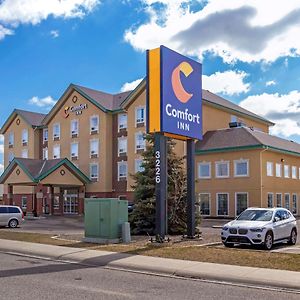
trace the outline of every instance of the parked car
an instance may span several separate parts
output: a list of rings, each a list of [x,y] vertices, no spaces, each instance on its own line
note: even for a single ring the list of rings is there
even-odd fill
[[[268,251],[277,243],[287,242],[289,244],[294,245],[297,240],[297,229],[296,220],[290,211],[284,208],[248,208],[243,212],[234,220],[224,225],[221,231],[221,240],[226,247],[232,247],[236,244],[259,245],[263,245]]]
[[[24,214],[21,209],[21,208],[17,206],[1,205],[0,206],[0,226],[7,226],[11,228],[15,228],[19,225],[24,221]]]

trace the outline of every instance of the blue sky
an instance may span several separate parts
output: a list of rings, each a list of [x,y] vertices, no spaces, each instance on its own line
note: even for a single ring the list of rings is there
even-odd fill
[[[221,0],[200,1],[162,0],[60,0],[0,0],[0,126],[4,123],[9,114],[16,108],[46,113],[59,98],[70,83],[74,83],[112,93],[132,88],[145,76],[145,50],[162,44],[202,62],[203,66],[203,87],[243,106],[277,123],[270,133],[300,142],[300,125],[298,121],[300,114],[300,75],[299,71],[300,39],[300,1],[238,0],[225,1]],[[0,139],[0,173],[3,166],[3,140]]]

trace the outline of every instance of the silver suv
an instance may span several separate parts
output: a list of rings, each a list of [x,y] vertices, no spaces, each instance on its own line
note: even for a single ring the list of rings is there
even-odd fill
[[[8,226],[11,228],[15,228],[19,225],[24,221],[24,215],[22,211],[18,206],[0,205],[0,226]]]

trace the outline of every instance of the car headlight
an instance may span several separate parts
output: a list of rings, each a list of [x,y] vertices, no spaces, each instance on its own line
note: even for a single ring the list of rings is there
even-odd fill
[[[250,231],[253,232],[262,232],[266,229],[264,228],[251,228]]]
[[[223,225],[222,230],[227,231],[228,229],[228,227],[226,226],[224,226]]]

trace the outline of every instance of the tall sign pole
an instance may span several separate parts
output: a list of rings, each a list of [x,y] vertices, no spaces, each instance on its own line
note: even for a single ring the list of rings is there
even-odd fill
[[[187,153],[187,237],[192,239],[195,235],[195,159],[194,161],[195,153],[195,144],[194,140],[190,139],[186,141]]]
[[[195,165],[194,161],[195,151],[195,140],[202,140],[202,65],[195,61],[161,45],[158,49],[147,50],[147,132],[155,135],[155,150],[156,168],[155,172],[156,192],[156,232],[163,240],[166,234],[167,214],[167,160],[166,137],[175,139],[186,140],[187,144],[187,232],[187,236],[192,239],[195,235]]]

